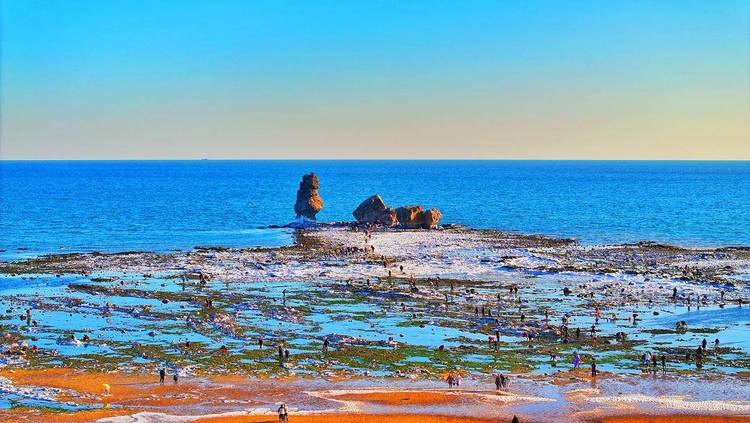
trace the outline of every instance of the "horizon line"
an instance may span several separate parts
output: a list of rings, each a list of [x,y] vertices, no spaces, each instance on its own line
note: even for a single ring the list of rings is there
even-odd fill
[[[549,161],[566,162],[685,162],[750,162],[750,158],[730,159],[719,158],[693,159],[672,158],[662,159],[642,159],[626,158],[622,159],[562,158],[77,158],[73,159],[23,158],[0,158],[0,162],[116,162],[139,161],[143,162],[176,161],[238,161],[295,161],[299,162],[310,161],[412,161],[441,161],[445,162],[452,161],[481,162],[504,161],[509,162],[513,161],[520,162]]]

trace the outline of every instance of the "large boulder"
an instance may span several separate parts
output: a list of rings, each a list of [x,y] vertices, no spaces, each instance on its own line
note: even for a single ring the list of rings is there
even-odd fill
[[[363,201],[355,210],[353,214],[357,221],[363,223],[370,223],[388,226],[392,226],[399,225],[405,228],[424,228],[429,229],[437,227],[442,215],[438,209],[432,209],[424,211],[422,205],[406,206],[395,209],[388,207],[380,196],[376,194]]]
[[[318,192],[319,182],[317,175],[310,173],[303,176],[297,192],[296,202],[294,206],[294,210],[298,218],[302,217],[313,220],[316,220],[316,214],[323,208],[323,201]]]
[[[417,228],[422,227],[423,223],[423,217],[422,219],[423,210],[423,206],[419,205],[412,205],[399,207],[396,210],[397,219],[400,226],[406,228]]]
[[[375,223],[378,219],[388,208],[381,197],[377,193],[365,200],[354,210],[353,215],[357,221],[364,222]]]
[[[426,229],[430,229],[437,228],[439,221],[442,217],[442,213],[436,208],[431,209],[427,210],[422,213],[422,227]]]

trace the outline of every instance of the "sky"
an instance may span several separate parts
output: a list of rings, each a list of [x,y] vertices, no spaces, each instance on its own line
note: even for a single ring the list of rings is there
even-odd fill
[[[483,159],[750,159],[750,0],[464,1],[375,0],[367,1],[276,1],[0,0],[0,159]]]

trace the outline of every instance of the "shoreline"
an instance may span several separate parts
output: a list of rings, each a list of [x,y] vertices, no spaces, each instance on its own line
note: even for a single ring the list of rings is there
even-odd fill
[[[750,281],[750,246],[688,247],[648,241],[633,243],[597,245],[581,245],[574,239],[553,237],[535,234],[524,234],[488,229],[474,229],[459,225],[447,225],[443,229],[429,231],[416,229],[376,228],[374,234],[405,238],[409,234],[414,234],[416,238],[430,239],[431,234],[458,234],[470,241],[468,247],[483,246],[516,254],[520,251],[535,254],[545,259],[557,261],[557,265],[547,267],[525,262],[517,263],[510,260],[507,264],[509,268],[540,270],[555,272],[573,271],[607,273],[625,272],[637,274],[653,274],[665,270],[659,266],[680,257],[676,264],[696,266],[689,272],[681,272],[675,268],[667,269],[674,272],[670,276],[688,281],[723,283],[741,283]],[[292,244],[275,247],[259,247],[239,248],[205,245],[196,246],[189,250],[178,250],[170,252],[158,252],[134,250],[111,252],[70,252],[45,254],[14,260],[0,259],[0,274],[40,274],[60,272],[77,273],[94,273],[97,269],[85,266],[84,260],[142,256],[146,258],[170,260],[197,254],[268,254],[285,253],[302,255],[309,260],[341,256],[339,247],[362,248],[359,244],[350,237],[328,237],[320,234],[337,234],[365,230],[349,223],[331,223],[312,228],[295,229]],[[384,255],[391,259],[399,260],[404,258],[392,249],[384,252],[379,250],[372,256]],[[642,256],[635,261],[625,255]],[[734,274],[742,278],[736,279],[726,278]],[[76,264],[80,266],[69,268],[64,264]],[[438,272],[434,272],[431,276],[438,276]],[[647,260],[657,261],[650,264]],[[314,252],[318,247],[322,251]]]
[[[335,222],[317,222],[312,226],[299,226],[294,222],[284,225],[269,225],[252,228],[252,230],[288,230],[291,236],[290,243],[281,245],[257,245],[235,246],[219,244],[199,244],[184,248],[168,249],[115,249],[105,250],[93,248],[70,250],[62,246],[55,250],[34,252],[27,246],[10,246],[0,250],[0,253],[18,252],[18,256],[0,256],[0,263],[22,261],[62,256],[142,254],[173,255],[199,251],[252,251],[285,249],[297,247],[297,232],[307,232],[351,229],[357,226],[361,231],[363,226],[353,222]],[[485,232],[511,237],[554,241],[568,243],[582,249],[612,249],[620,247],[657,247],[677,251],[702,251],[706,252],[739,251],[750,251],[750,245],[733,243],[721,244],[696,243],[662,240],[646,239],[618,242],[582,242],[578,237],[541,233],[526,232],[519,230],[484,228],[477,228],[462,224],[446,224],[432,231],[451,230]],[[381,232],[415,232],[427,231],[422,229],[415,229],[376,227],[375,230]]]

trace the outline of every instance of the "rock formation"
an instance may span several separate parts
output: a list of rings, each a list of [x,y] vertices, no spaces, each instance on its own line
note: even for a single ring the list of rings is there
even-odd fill
[[[442,213],[436,208],[432,208],[422,213],[422,227],[426,229],[432,229],[437,227],[440,219],[442,218]]]
[[[316,220],[316,214],[323,208],[323,201],[318,192],[319,182],[317,175],[310,173],[303,176],[297,192],[296,202],[294,206],[294,210],[298,218],[302,217],[313,220]]]
[[[358,222],[375,223],[391,226],[397,224],[398,220],[394,209],[388,207],[379,195],[375,194],[365,200],[357,207],[353,213],[353,215]]]
[[[423,211],[423,206],[419,205],[412,205],[410,206],[403,206],[396,209],[397,218],[400,226],[406,228],[417,228],[422,227],[423,223],[422,217]]]
[[[403,206],[396,209],[388,207],[380,196],[376,194],[363,201],[353,212],[354,217],[358,222],[380,224],[386,226],[392,226],[399,225],[404,228],[422,228],[429,229],[436,228],[442,216],[441,212],[437,209],[430,209],[425,212],[423,206],[419,205],[415,205]]]
[[[398,221],[396,211],[392,208],[388,208],[377,217],[376,223],[386,226],[394,226],[398,224]]]

